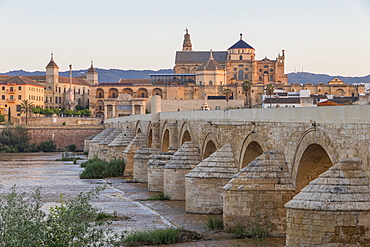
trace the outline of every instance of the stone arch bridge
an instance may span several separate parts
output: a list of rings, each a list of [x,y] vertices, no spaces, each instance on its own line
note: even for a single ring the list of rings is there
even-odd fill
[[[230,228],[240,225],[246,225],[256,216],[255,209],[260,210],[259,214],[267,215],[272,224],[271,231],[275,236],[287,233],[287,246],[296,246],[304,234],[311,235],[313,230],[320,232],[317,245],[329,243],[346,243],[348,231],[340,231],[344,227],[353,227],[359,242],[370,240],[370,203],[368,178],[370,174],[369,151],[370,143],[370,106],[350,106],[303,108],[245,109],[212,111],[170,112],[160,112],[160,100],[154,97],[151,114],[124,117],[105,120],[106,129],[98,135],[84,142],[89,146],[89,158],[96,156],[105,159],[111,159],[115,157],[126,157],[126,172],[133,174],[138,181],[147,182],[149,190],[162,191],[175,200],[185,200],[186,211],[192,213],[223,214],[225,227]],[[348,205],[345,210],[339,210],[341,219],[349,215],[365,213],[369,221],[363,222],[353,220],[353,224],[346,223],[323,217],[323,222],[308,224],[304,233],[299,233],[302,224],[307,222],[311,219],[302,220],[302,212],[313,212],[338,213],[336,205]],[[323,177],[334,185],[321,184],[319,190],[304,200],[298,200],[308,186],[312,186]],[[348,187],[352,178],[359,183],[360,192],[351,195]],[[300,221],[289,220],[289,215],[300,216]],[[324,198],[319,197],[324,190],[330,194]],[[349,173],[341,170],[352,169]],[[316,217],[309,213],[307,217]]]

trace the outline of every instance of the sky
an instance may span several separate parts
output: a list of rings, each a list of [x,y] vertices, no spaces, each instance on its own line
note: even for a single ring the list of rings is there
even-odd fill
[[[0,0],[0,72],[4,73],[11,70],[43,71],[50,60],[50,54],[54,53],[54,59],[62,71],[68,70],[69,63],[73,65],[73,69],[87,69],[92,59],[95,67],[108,69],[112,68],[123,69],[165,69],[174,67],[175,51],[181,50],[185,28],[189,29],[194,50],[203,51],[210,50],[225,51],[239,40],[239,34],[243,32],[243,39],[256,49],[256,59],[269,58],[274,60],[281,50],[285,50],[286,59],[285,73],[300,71],[333,75],[352,76],[364,76],[370,74],[370,0],[266,0],[262,1],[242,0],[225,1],[217,0],[181,0],[53,0]]]

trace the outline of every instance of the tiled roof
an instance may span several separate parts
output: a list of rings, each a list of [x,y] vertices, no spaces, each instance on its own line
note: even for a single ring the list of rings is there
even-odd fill
[[[75,77],[73,78],[72,79],[72,83],[76,85],[84,85],[88,86],[90,85],[86,80],[82,78]],[[40,83],[45,83],[46,81],[46,76],[27,76],[27,77]],[[70,82],[70,78],[68,77],[59,77],[59,83],[68,83]]]
[[[97,72],[93,66],[92,66],[88,69],[87,73],[97,73]]]
[[[151,79],[120,79],[119,83],[125,85],[151,85],[150,80]]]
[[[177,51],[176,54],[175,60],[175,64],[189,63],[202,64],[206,63],[209,59],[210,55],[210,51]],[[215,61],[216,61],[221,64],[224,64],[227,59],[227,51],[213,51],[212,53]]]
[[[253,47],[248,44],[244,41],[243,40],[239,40],[239,41],[234,44],[234,45],[229,48],[230,49],[246,49],[244,48],[250,49],[254,49]]]
[[[0,75],[0,81],[6,80],[10,78],[12,76],[4,75]]]
[[[45,67],[55,67],[59,68],[56,63],[55,63],[53,59],[48,63],[49,64]]]
[[[0,84],[4,84],[2,85],[9,83],[13,83],[17,85],[31,85],[43,87],[44,86],[31,79],[27,77],[21,76],[13,76],[6,80],[2,81],[0,81]]]
[[[219,63],[212,59],[210,59],[210,60],[198,68],[197,70],[218,70],[223,69],[221,65]]]

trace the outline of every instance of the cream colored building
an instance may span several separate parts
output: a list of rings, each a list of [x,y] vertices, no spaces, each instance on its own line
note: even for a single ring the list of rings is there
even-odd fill
[[[21,76],[5,77],[1,76],[0,79],[0,91],[1,95],[0,102],[0,113],[7,116],[10,112],[12,122],[16,122],[16,120],[20,118],[21,104],[22,100],[27,100],[33,103],[34,106],[44,107],[44,92],[45,94],[44,86],[32,80],[27,77]]]

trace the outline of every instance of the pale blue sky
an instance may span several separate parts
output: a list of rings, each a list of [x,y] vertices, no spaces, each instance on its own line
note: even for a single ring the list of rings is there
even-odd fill
[[[286,74],[295,70],[334,75],[362,76],[370,74],[370,0],[268,0],[260,1],[242,0],[226,1],[216,0],[210,1],[190,0],[186,1],[168,0],[33,0],[0,0],[0,73],[21,68],[29,71],[44,70],[52,51],[61,71],[68,70],[68,65],[72,63],[75,70],[88,68],[92,58],[96,67],[103,68],[138,69],[150,69],[173,68],[175,51],[181,50],[185,27],[189,28],[194,50],[225,50],[239,39],[239,33],[242,32],[244,40],[256,49],[256,58],[261,59],[266,57],[274,59],[283,48],[286,52]]]

